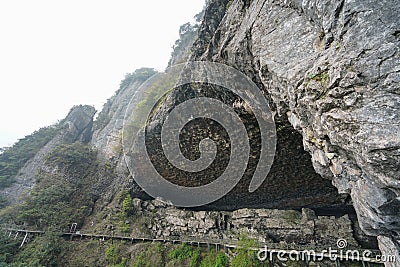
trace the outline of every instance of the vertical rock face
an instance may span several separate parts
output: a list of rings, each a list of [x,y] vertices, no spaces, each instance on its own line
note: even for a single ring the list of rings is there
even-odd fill
[[[43,167],[47,155],[58,145],[72,143],[78,141],[83,143],[87,143],[90,141],[92,134],[93,118],[96,112],[93,106],[84,106],[80,105],[72,108],[66,118],[62,120],[59,126],[60,128],[56,136],[37,152],[35,156],[26,163],[19,171],[12,186],[3,189],[0,193],[12,204],[18,203],[20,197],[29,192],[33,187],[35,183],[35,177],[39,169]]]
[[[110,160],[118,160],[121,155],[122,145],[122,141],[121,137],[126,107],[134,94],[141,83],[138,81],[134,81],[133,83],[120,89],[118,93],[111,97],[104,106],[96,121],[91,142],[98,150],[100,155],[105,159]]]
[[[133,82],[122,88],[106,102],[95,123],[93,135],[91,143],[96,149],[97,147],[99,161],[107,165],[111,174],[104,175],[100,175],[99,181],[101,181],[101,193],[103,202],[99,206],[106,206],[114,194],[118,191],[128,187],[129,180],[127,178],[129,174],[122,156],[123,149],[122,144],[122,130],[126,107],[139,86],[142,83],[138,81],[133,81]]]
[[[221,62],[239,69],[251,78],[269,98],[271,105],[278,113],[277,119],[290,123],[302,136],[303,146],[311,156],[312,165],[317,173],[330,180],[340,193],[350,194],[362,228],[367,234],[385,236],[390,242],[381,242],[381,249],[390,252],[394,248],[399,249],[400,225],[400,95],[400,59],[399,55],[400,29],[400,1],[335,1],[315,0],[307,1],[237,0],[231,1],[217,0],[211,2],[205,14],[199,37],[194,45],[191,60],[205,60]],[[171,98],[178,99],[183,96],[182,91],[172,94]],[[284,139],[278,140],[278,148]],[[165,105],[175,103],[166,101]],[[390,243],[391,248],[385,245]]]
[[[91,140],[93,131],[93,118],[96,112],[95,107],[84,105],[80,105],[72,108],[67,116],[63,121],[63,123],[65,126],[65,130],[61,132],[63,141],[70,143],[74,142],[79,141],[83,143],[87,143]]]
[[[278,142],[274,162],[265,181],[256,191],[249,193],[248,189],[252,176],[256,169],[261,149],[261,136],[257,121],[253,113],[249,112],[244,105],[237,105],[241,100],[231,92],[222,88],[188,85],[176,89],[165,101],[152,118],[146,133],[147,150],[156,168],[167,179],[176,184],[187,186],[197,186],[207,184],[219,177],[227,167],[230,155],[230,142],[225,132],[212,123],[203,121],[193,124],[187,124],[180,138],[181,144],[181,149],[187,158],[194,160],[199,157],[198,146],[202,138],[211,138],[217,145],[218,150],[215,162],[205,170],[197,173],[189,173],[179,170],[170,164],[163,154],[163,148],[161,144],[161,129],[165,118],[170,110],[186,100],[197,97],[205,97],[214,98],[231,106],[240,117],[246,128],[250,141],[251,152],[244,176],[233,190],[219,200],[208,205],[208,208],[219,209],[234,209],[246,207],[281,208],[299,208],[303,207],[320,208],[347,208],[346,197],[339,195],[329,179],[324,179],[314,170],[310,155],[303,149],[302,136],[290,124],[286,114],[282,113],[280,117],[276,117]],[[253,64],[254,56],[250,48],[251,36],[247,33],[237,39],[240,44],[236,44],[235,33],[241,23],[248,23],[243,17],[249,7],[249,3],[233,2],[229,5],[231,12],[226,13],[227,1],[214,1],[209,4],[204,15],[203,23],[199,30],[199,37],[194,43],[191,60],[214,60],[233,65],[257,82],[260,88],[264,88],[261,79],[257,74],[256,65]],[[231,63],[228,53],[234,55]],[[229,42],[239,47],[229,47]],[[257,14],[253,14],[253,19],[257,18]],[[221,48],[224,52],[218,53]]]
[[[340,217],[328,216],[318,216],[311,210],[302,208],[302,212],[293,210],[259,209],[239,209],[232,212],[226,211],[202,211],[184,210],[169,206],[159,200],[145,201],[134,199],[133,204],[136,215],[142,218],[147,218],[146,231],[140,230],[134,235],[150,236],[154,238],[162,238],[192,240],[214,240],[221,243],[230,244],[235,244],[240,236],[245,234],[261,243],[270,245],[274,248],[279,248],[283,245],[294,243],[308,249],[316,247],[335,248],[338,239],[346,239],[349,247],[356,248],[360,246],[354,237],[351,221],[346,214]]]
[[[361,227],[366,234],[378,236],[380,249],[388,255],[398,255],[400,232],[400,68],[399,60],[400,28],[400,1],[294,0],[212,0],[206,9],[198,38],[193,44],[190,60],[216,61],[235,67],[253,80],[268,99],[272,109],[277,112],[275,117],[278,139],[275,161],[265,182],[256,192],[248,193],[248,184],[257,162],[259,139],[256,123],[244,107],[235,107],[242,117],[250,133],[254,135],[251,145],[255,152],[248,165],[245,176],[234,190],[225,197],[208,207],[218,209],[234,209],[242,207],[288,208],[309,207],[337,208],[347,206],[346,198],[349,194]],[[21,169],[13,186],[1,192],[12,202],[16,202],[23,193],[33,187],[35,174],[44,163],[45,157],[56,145],[78,141],[91,144],[98,149],[99,160],[103,160],[105,171],[99,177],[99,191],[110,199],[115,192],[126,186],[128,174],[122,156],[121,134],[125,109],[141,82],[137,80],[124,87],[109,100],[93,126],[94,107],[76,106],[63,121],[64,128],[49,142]],[[190,88],[181,88],[172,92],[152,118],[153,129],[148,135],[156,142],[159,138],[159,129],[168,111],[181,102],[193,97],[206,96],[221,99],[231,105],[235,105],[234,96],[214,89],[197,91]],[[219,173],[204,173],[194,179],[194,183],[175,173],[160,159],[160,167],[169,179],[186,186],[206,183]],[[198,140],[186,140],[183,135],[183,153],[194,160],[198,155]],[[153,142],[150,146],[155,160],[162,152],[162,147]],[[203,131],[195,125],[188,125],[187,131]],[[179,226],[180,211],[176,211],[178,215],[170,217]],[[202,138],[212,135],[212,129],[205,129]],[[229,146],[219,135],[214,138],[222,144]],[[245,216],[240,214],[235,219],[238,225]],[[228,156],[220,154],[223,165]],[[176,58],[171,63],[181,62]],[[180,54],[179,59],[187,57]]]
[[[384,264],[387,266],[400,266],[400,255],[398,247],[399,247],[399,242],[388,237],[382,236],[378,236],[378,244],[380,249],[384,252],[386,256],[392,257],[390,261],[391,262]]]
[[[110,201],[116,192],[128,188],[136,194],[134,195],[145,198],[149,197],[135,184],[131,183],[132,179],[126,165],[123,157],[122,134],[125,113],[128,105],[137,90],[140,86],[148,77],[147,76],[141,79],[137,78],[133,78],[131,82],[126,85],[121,87],[106,103],[96,120],[94,124],[94,130],[90,144],[97,149],[98,160],[107,167],[106,175],[99,175],[99,183],[102,184],[102,193],[105,206]]]

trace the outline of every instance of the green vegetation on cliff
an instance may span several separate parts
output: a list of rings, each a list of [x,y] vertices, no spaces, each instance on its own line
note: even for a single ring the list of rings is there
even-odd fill
[[[56,135],[59,130],[59,124],[58,124],[47,127],[44,127],[25,137],[21,139],[16,143],[12,146],[7,148],[2,148],[2,152],[0,155],[0,189],[10,186],[14,181],[14,179],[19,170],[24,166],[26,162],[30,159],[47,143]]]
[[[63,144],[56,147],[49,154],[46,159],[46,163],[52,166],[56,166],[59,168],[65,169],[69,174],[77,173],[81,174],[86,173],[96,160],[96,153],[90,146],[77,142],[70,144]]]
[[[236,254],[233,258],[230,266],[235,267],[259,267],[266,266],[264,262],[259,261],[257,257],[257,251],[250,249],[252,248],[259,247],[259,245],[257,241],[253,239],[249,238],[245,235],[244,235],[239,238],[238,246],[235,250]]]
[[[91,176],[96,170],[96,152],[92,150],[89,146],[77,142],[66,145],[60,145],[54,148],[50,153],[46,160],[46,165],[51,171],[42,170],[38,173],[36,184],[30,195],[19,205],[0,211],[1,222],[12,222],[18,225],[25,225],[32,228],[40,230],[48,229],[64,231],[68,229],[68,224],[75,222],[82,224],[90,209],[93,204],[93,198],[84,191],[91,184]]]
[[[95,122],[95,129],[102,129],[109,123],[111,119],[109,107],[114,100],[116,95],[120,94],[123,90],[127,88],[132,82],[137,82],[142,83],[152,76],[158,72],[152,68],[138,68],[134,72],[130,73],[126,73],[124,79],[121,80],[119,88],[115,93],[113,97],[110,98],[104,106],[102,111],[99,114]]]
[[[126,73],[124,78],[125,79],[121,80],[119,89],[116,93],[116,95],[119,91],[120,90],[124,88],[130,84],[134,81],[143,82],[145,81],[152,76],[158,72],[153,68],[139,68],[141,69],[136,69],[134,72],[130,73]]]

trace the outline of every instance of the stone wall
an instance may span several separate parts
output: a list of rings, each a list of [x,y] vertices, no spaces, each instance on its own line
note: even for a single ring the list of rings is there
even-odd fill
[[[388,253],[395,247],[400,248],[400,229],[399,210],[400,184],[399,180],[400,164],[399,150],[400,144],[400,106],[399,89],[400,55],[399,50],[400,2],[395,0],[376,1],[318,0],[305,1],[291,0],[255,0],[251,1],[235,0],[231,2],[224,0],[214,0],[209,4],[198,40],[194,45],[191,60],[203,60],[220,62],[234,67],[249,76],[262,90],[270,102],[271,108],[277,111],[276,121],[282,120],[284,125],[288,123],[301,134],[303,147],[311,156],[311,163],[316,172],[324,178],[329,179],[341,194],[349,194],[358,216],[360,226],[366,234],[384,237],[379,239],[383,251],[388,244]],[[282,166],[290,166],[307,162],[306,158],[291,157],[294,147],[286,148],[287,160]],[[177,91],[161,110],[171,110],[176,100],[185,97],[182,91]],[[294,171],[273,180],[275,185],[285,184],[287,178],[297,177]],[[285,138],[278,139],[278,147],[285,144]],[[261,199],[268,191],[257,191]],[[281,195],[284,199],[286,186],[282,186]],[[281,202],[280,207],[286,206]]]
[[[337,239],[345,239],[350,247],[359,247],[353,232],[352,222],[347,215],[338,217],[332,216],[317,216],[313,210],[305,208],[301,211],[291,210],[263,209],[250,209],[246,208],[233,211],[198,211],[179,209],[168,205],[158,200],[144,201],[137,198],[133,200],[135,218],[147,218],[145,225],[148,230],[146,234],[142,230],[134,231],[134,235],[138,236],[149,235],[154,238],[190,240],[207,240],[232,244],[236,243],[240,236],[246,235],[257,240],[261,243],[273,244],[282,246],[295,244],[310,247],[326,248],[331,247],[336,248]]]

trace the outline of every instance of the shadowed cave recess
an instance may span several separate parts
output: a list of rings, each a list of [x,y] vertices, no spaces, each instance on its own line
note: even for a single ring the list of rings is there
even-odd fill
[[[77,189],[70,197],[67,207],[86,207],[76,220],[83,231],[115,231],[122,235],[138,236],[145,234],[154,238],[184,239],[188,237],[219,239],[237,239],[236,234],[243,230],[255,234],[255,238],[270,234],[272,242],[301,243],[323,241],[320,245],[336,246],[337,238],[346,238],[351,245],[364,248],[379,248],[385,254],[399,253],[399,146],[399,52],[399,1],[383,1],[376,3],[361,1],[329,1],[209,0],[201,18],[193,29],[179,31],[181,39],[175,47],[169,65],[194,61],[218,62],[232,67],[243,73],[255,83],[268,102],[274,116],[277,139],[275,157],[271,168],[264,181],[258,189],[250,193],[248,189],[259,160],[261,147],[260,127],[254,114],[239,96],[226,88],[208,84],[192,83],[174,88],[160,98],[147,121],[145,142],[149,158],[159,174],[174,184],[190,187],[208,184],[218,178],[227,167],[232,149],[228,132],[214,119],[196,118],[185,125],[179,136],[180,151],[188,159],[194,161],[200,157],[199,144],[205,138],[213,139],[217,149],[216,157],[209,167],[197,173],[184,172],[173,166],[164,155],[161,139],[161,129],[169,112],[187,100],[200,97],[213,98],[233,108],[245,127],[250,144],[250,154],[244,174],[237,185],[225,196],[207,205],[194,208],[177,208],[153,199],[137,185],[128,169],[124,156],[122,136],[125,112],[131,100],[144,81],[156,73],[154,69],[142,68],[127,76],[116,93],[106,103],[96,119],[94,107],[76,106],[60,124],[51,140],[43,146],[16,176],[15,183],[0,192],[11,204],[18,204],[23,193],[38,187],[45,192],[49,182],[60,181]],[[60,152],[73,152],[77,147],[94,158],[87,158],[91,168],[76,169],[78,164],[62,166],[66,156]],[[61,154],[51,161],[48,156],[57,148]],[[22,220],[16,222],[22,225],[26,222]],[[64,221],[58,224],[65,228]]]

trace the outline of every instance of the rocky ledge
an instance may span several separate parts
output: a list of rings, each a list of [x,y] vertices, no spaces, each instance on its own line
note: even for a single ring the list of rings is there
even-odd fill
[[[101,221],[94,222],[95,229],[88,227],[82,231],[90,232],[94,231],[104,232],[104,228],[115,231],[119,234],[141,237],[175,240],[198,241],[204,241],[229,244],[236,244],[240,237],[245,237],[257,240],[261,246],[265,244],[276,248],[291,247],[298,247],[313,249],[337,249],[337,240],[345,239],[349,248],[368,248],[373,249],[377,248],[376,240],[362,233],[347,214],[340,216],[318,216],[313,210],[305,208],[301,210],[255,209],[244,208],[232,211],[199,211],[180,209],[159,200],[144,201],[135,197],[132,201],[133,205],[132,214],[123,224],[129,225],[130,233],[119,233],[120,227],[116,225],[112,215],[105,216]],[[120,213],[119,207],[114,212]]]
[[[399,251],[400,225],[400,183],[399,179],[400,167],[400,66],[399,61],[400,23],[400,2],[393,0],[376,1],[318,0],[303,1],[293,0],[233,0],[216,0],[210,2],[205,14],[198,41],[194,43],[191,60],[203,60],[220,62],[234,67],[249,76],[269,99],[272,109],[277,112],[276,121],[291,131],[278,139],[276,168],[284,171],[269,181],[283,190],[277,194],[285,198],[285,192],[295,186],[289,182],[298,177],[300,181],[314,176],[309,182],[311,191],[323,178],[331,181],[341,194],[351,195],[351,204],[355,207],[362,230],[369,235],[379,236],[380,247],[385,252]],[[197,90],[175,90],[165,102],[153,119],[153,123],[162,123],[167,111],[171,109],[189,93],[196,94]],[[285,147],[287,140],[303,146],[310,156],[295,154],[297,147],[292,145]],[[317,174],[295,172],[298,166],[311,165]],[[269,192],[260,190],[257,195],[263,203],[271,203],[262,198]],[[325,195],[329,187],[328,183],[319,187]],[[322,199],[320,204],[334,204]],[[315,192],[314,205],[320,196]],[[296,137],[293,128],[301,135]],[[279,162],[281,152],[285,157]],[[301,205],[305,203],[304,199],[298,201]],[[268,177],[275,175],[272,170]],[[305,191],[298,190],[299,196]],[[400,266],[398,262],[391,266]]]

